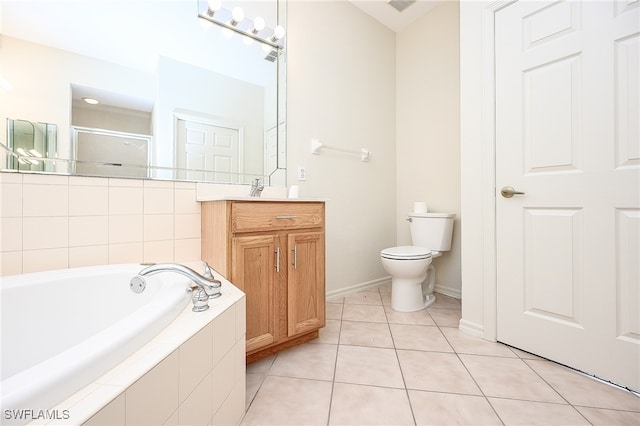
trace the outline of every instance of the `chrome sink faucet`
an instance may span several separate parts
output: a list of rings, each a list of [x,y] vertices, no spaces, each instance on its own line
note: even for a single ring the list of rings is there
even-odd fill
[[[249,195],[252,197],[260,197],[261,195],[262,190],[264,189],[264,185],[261,183],[261,179],[259,178],[255,178],[257,179],[254,179],[251,186],[250,193]]]
[[[209,309],[208,300],[216,298],[220,296],[221,281],[214,278],[211,269],[207,263],[203,261],[204,267],[204,273],[202,275],[192,269],[180,264],[172,263],[163,263],[153,264],[143,269],[135,276],[130,281],[131,290],[137,293],[141,293],[145,289],[146,285],[145,276],[152,275],[163,272],[174,272],[190,278],[194,283],[187,288],[187,292],[194,292],[192,299],[194,305],[192,309],[195,312],[201,312]]]

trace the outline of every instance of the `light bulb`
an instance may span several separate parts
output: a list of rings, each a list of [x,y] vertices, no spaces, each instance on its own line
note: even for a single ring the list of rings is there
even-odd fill
[[[283,38],[286,32],[284,28],[282,26],[278,25],[277,25],[274,30],[274,33],[272,39],[274,42],[278,40]]]
[[[214,13],[221,8],[221,0],[208,0],[208,8],[212,15]]]
[[[243,9],[239,7],[235,7],[232,11],[232,18],[231,25],[235,26],[244,19],[245,15]]]
[[[260,17],[256,17],[253,22],[254,27],[253,32],[255,34],[256,34],[261,31],[265,28],[265,21],[264,19]]]

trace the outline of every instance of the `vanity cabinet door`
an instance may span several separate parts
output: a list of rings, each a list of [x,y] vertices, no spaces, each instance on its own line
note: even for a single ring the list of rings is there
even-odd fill
[[[279,238],[275,235],[263,235],[259,236],[240,236],[232,238],[232,259],[231,266],[232,270],[233,284],[246,293],[247,324],[246,324],[247,352],[267,346],[277,341],[279,336],[278,328],[279,312],[278,301],[280,297],[278,286],[276,270]]]
[[[288,240],[288,295],[287,299],[288,307],[288,337],[319,329],[325,325],[325,251],[324,232],[308,232],[306,233],[288,233]]]

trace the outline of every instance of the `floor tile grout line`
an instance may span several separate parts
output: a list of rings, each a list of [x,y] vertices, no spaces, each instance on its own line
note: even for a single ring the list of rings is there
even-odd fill
[[[504,425],[506,424],[494,406],[491,402],[486,394],[474,376],[472,375],[467,366],[463,361],[455,347],[447,336],[442,330],[440,326],[434,321],[434,322],[445,339],[449,345],[452,349],[454,354],[476,386],[481,393],[483,398],[487,402],[499,421]]]
[[[379,287],[378,290],[383,306],[383,312],[387,321],[387,325],[393,346],[397,364],[402,378],[404,390],[410,410],[414,425],[417,425],[417,421],[415,415],[408,388],[406,382],[404,373],[399,358],[398,351],[392,331],[387,312],[384,308],[384,302],[382,302],[382,294]]]
[[[342,318],[344,311],[344,303],[343,308],[341,312],[341,316],[339,328],[338,333],[338,341],[336,345],[336,357],[335,357],[333,373],[331,386],[331,390],[329,398],[329,405],[327,413],[327,418],[326,422],[327,426],[330,425],[331,417],[331,412],[333,401],[334,392],[335,390],[336,376],[338,365],[338,361],[340,349],[340,339],[342,327]]]

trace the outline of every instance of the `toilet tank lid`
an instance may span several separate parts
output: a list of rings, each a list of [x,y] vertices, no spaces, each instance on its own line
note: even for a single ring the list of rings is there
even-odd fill
[[[412,212],[407,214],[410,217],[416,217],[435,218],[453,218],[457,215],[449,213],[418,213]]]

